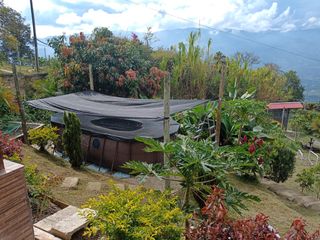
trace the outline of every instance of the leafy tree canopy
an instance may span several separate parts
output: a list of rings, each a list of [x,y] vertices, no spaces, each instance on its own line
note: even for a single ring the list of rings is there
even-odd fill
[[[31,33],[30,26],[24,23],[25,19],[18,12],[11,8],[4,5],[3,0],[0,0],[0,42],[1,60],[8,61],[10,57],[17,57],[19,52],[19,57],[31,56],[32,52],[30,47],[31,39]]]

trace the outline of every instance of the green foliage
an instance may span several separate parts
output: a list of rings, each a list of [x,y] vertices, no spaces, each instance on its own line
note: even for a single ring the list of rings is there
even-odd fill
[[[180,124],[179,133],[193,137],[199,136],[199,138],[204,139],[208,138],[210,134],[209,135],[210,130],[209,127],[215,126],[215,114],[217,102],[210,102],[205,105],[201,105],[197,106],[191,110],[183,112],[176,114],[177,115],[173,118]]]
[[[288,139],[281,138],[277,138],[269,144],[269,148],[268,155],[269,160],[266,173],[267,173],[272,180],[279,183],[279,182],[283,182],[287,180],[292,174],[294,169],[295,164],[295,160],[296,150],[294,146],[290,146],[290,141],[288,144]]]
[[[11,57],[18,57],[17,52],[19,52],[19,57],[29,57],[33,54],[30,47],[31,45],[31,33],[30,26],[24,23],[25,19],[21,15],[20,13],[11,8],[4,5],[3,1],[0,1],[0,50],[3,60],[9,61]]]
[[[32,205],[38,210],[36,211],[42,211],[45,207],[48,204],[47,199],[44,199],[44,195],[46,195],[50,193],[48,186],[47,187],[48,182],[48,178],[44,175],[38,172],[37,167],[36,165],[28,164],[30,165],[25,165],[25,176],[27,184],[28,191],[28,195]]]
[[[184,228],[183,225],[186,217],[183,213],[177,206],[177,198],[172,197],[167,191],[163,193],[153,190],[146,190],[141,187],[133,189],[121,190],[117,188],[113,188],[107,195],[100,195],[99,197],[90,199],[83,207],[91,209],[96,212],[88,210],[83,213],[89,220],[89,227],[85,230],[85,235],[89,236],[93,236],[98,233],[112,240],[139,240],[148,239],[152,240],[169,239],[181,239]]]
[[[58,132],[57,134],[58,128],[56,127],[40,127],[42,128],[37,128],[29,130],[28,133],[28,138],[31,143],[34,144],[38,145],[40,147],[40,151],[45,151],[45,147],[48,143],[50,140],[55,145],[59,137]]]
[[[243,198],[257,200],[249,195],[244,195],[229,185],[227,178],[227,174],[234,172],[241,168],[241,164],[233,159],[227,157],[228,153],[223,151],[221,148],[216,148],[210,140],[193,141],[190,137],[180,136],[179,138],[166,144],[164,144],[153,139],[140,138],[136,139],[147,145],[146,151],[151,152],[163,152],[171,155],[168,166],[160,164],[149,164],[135,161],[124,164],[124,167],[130,169],[133,174],[139,174],[143,181],[148,175],[154,175],[161,179],[166,179],[171,176],[181,185],[184,193],[184,197],[182,201],[182,207],[185,211],[189,211],[193,208],[191,200],[195,200],[200,207],[203,206],[205,197],[209,193],[211,184],[224,186],[227,192],[231,206],[238,211],[245,206],[240,203]]]
[[[296,182],[298,182],[303,192],[305,190],[310,190],[315,192],[317,196],[318,199],[320,199],[320,163],[319,163],[313,167],[307,169],[303,169],[303,170],[301,173],[297,174],[297,177]]]
[[[223,113],[223,118],[229,118],[233,126],[237,129],[238,133],[238,144],[240,141],[240,139],[244,130],[253,130],[253,127],[265,124],[270,119],[267,114],[266,109],[266,103],[259,101],[247,99],[235,99],[230,101],[224,102]]]
[[[49,41],[49,45],[54,48],[56,55],[61,63],[63,70],[60,74],[61,79],[64,79],[61,87],[64,92],[89,90],[88,80],[89,78],[89,64],[92,64],[93,70],[94,86],[95,90],[108,94],[126,97],[153,97],[157,95],[161,85],[161,80],[165,77],[166,73],[152,66],[152,61],[150,48],[146,46],[133,34],[132,39],[115,37],[107,28],[96,28],[87,39],[83,33],[71,35],[67,43],[65,36],[55,37]]]
[[[315,181],[314,174],[314,172],[312,168],[308,168],[310,169],[303,169],[303,171],[301,173],[297,174],[297,177],[296,182],[299,183],[299,187],[300,186],[302,191],[307,190],[311,190],[313,185]]]
[[[320,137],[320,114],[318,111],[314,110],[297,110],[294,115],[290,121],[291,126],[297,131],[301,131],[309,135],[313,135],[317,137]]]
[[[64,128],[62,140],[64,148],[70,160],[71,166],[74,168],[78,168],[81,166],[82,162],[82,158],[81,139],[81,134],[80,121],[76,114],[75,113],[65,112],[64,115],[64,122],[65,128]]]
[[[291,93],[292,97],[292,98],[288,100],[293,101],[303,101],[304,99],[304,94],[303,96],[304,88],[301,83],[301,81],[297,74],[297,72],[293,71],[289,71],[284,74],[287,79],[286,87],[288,92]]]

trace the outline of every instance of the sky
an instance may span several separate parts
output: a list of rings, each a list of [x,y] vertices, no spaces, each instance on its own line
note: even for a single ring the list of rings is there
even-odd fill
[[[303,29],[320,28],[320,0],[275,0],[271,1],[267,0],[33,0],[37,29],[37,34],[39,38],[43,38],[56,35],[78,33],[80,32],[89,33],[96,27],[107,27],[112,31],[135,32],[146,32],[147,27],[151,27],[153,32],[170,29],[198,27],[199,24],[222,30],[228,29],[255,32],[270,31],[270,30],[283,32]],[[30,5],[29,0],[4,0],[5,5],[9,6],[21,13],[28,23],[31,23]],[[188,18],[191,22],[183,21]]]

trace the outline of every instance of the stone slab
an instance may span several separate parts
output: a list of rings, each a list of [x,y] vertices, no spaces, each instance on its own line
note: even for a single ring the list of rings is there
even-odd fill
[[[317,199],[315,197],[311,196],[297,196],[299,197],[295,197],[295,202],[299,204],[300,205],[305,206],[303,207],[308,207],[310,204],[311,203],[317,202]]]
[[[100,182],[88,182],[86,189],[87,191],[100,192],[102,187],[102,183]]]
[[[70,240],[73,234],[87,226],[88,221],[85,217],[80,215],[79,212],[80,210],[75,213],[71,215],[66,216],[65,218],[54,225],[50,232],[51,233],[65,240]]]
[[[320,201],[309,204],[308,208],[309,208],[319,213],[320,215],[320,202],[318,202]]]
[[[53,214],[34,224],[34,226],[47,232],[49,232],[52,230],[53,226],[67,217],[67,216],[72,215],[78,212],[78,208],[77,208],[73,206],[69,206]]]
[[[71,189],[75,189],[77,186],[79,182],[79,178],[75,177],[66,177],[63,182],[62,181],[61,187]]]
[[[34,234],[35,240],[61,240],[61,238],[56,237],[53,235],[40,229],[36,227],[34,227]]]
[[[279,190],[275,193],[278,195],[285,198],[290,201],[294,201],[296,197],[298,197],[302,195],[300,194],[295,191],[289,189],[285,190],[285,189],[283,190]]]

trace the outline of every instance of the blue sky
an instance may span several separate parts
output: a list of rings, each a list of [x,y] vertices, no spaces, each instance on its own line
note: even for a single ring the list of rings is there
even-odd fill
[[[192,27],[197,27],[199,23],[219,29],[231,29],[255,32],[274,30],[275,31],[292,31],[301,29],[320,28],[320,0],[280,0],[276,1],[260,0],[33,0],[37,25],[37,33],[40,38],[56,35],[60,35],[63,33],[70,34],[82,31],[89,34],[96,27],[107,27],[113,31],[136,32],[145,32],[148,26],[152,27],[152,31],[159,31],[169,29]],[[29,0],[4,0],[5,4],[15,9],[23,15],[30,24],[30,18]],[[194,24],[172,16],[171,15],[192,20]]]

